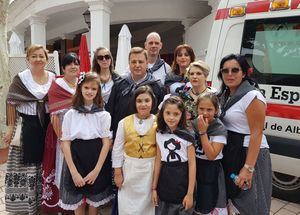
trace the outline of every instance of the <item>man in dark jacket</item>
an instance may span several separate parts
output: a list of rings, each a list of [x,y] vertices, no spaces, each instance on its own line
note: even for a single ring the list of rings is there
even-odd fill
[[[113,132],[113,138],[115,138],[117,127],[120,120],[129,115],[134,113],[134,110],[131,104],[134,90],[141,86],[147,85],[151,87],[157,99],[156,106],[162,101],[165,94],[165,91],[163,86],[159,80],[156,80],[152,74],[148,72],[147,68],[148,64],[147,57],[147,52],[143,48],[139,47],[133,47],[129,54],[129,68],[131,73],[129,74],[121,80],[115,83],[112,89],[111,95],[107,105],[106,106],[106,110],[110,113],[112,118],[111,129]],[[157,107],[155,111],[156,114]]]

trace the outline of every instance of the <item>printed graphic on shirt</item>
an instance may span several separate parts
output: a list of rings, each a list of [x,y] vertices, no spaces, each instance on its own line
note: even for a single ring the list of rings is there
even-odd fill
[[[169,152],[167,156],[167,162],[181,162],[181,158],[179,154],[177,153],[176,152],[176,151],[181,149],[181,145],[180,141],[176,140],[173,138],[170,139],[164,142],[164,146],[168,151],[169,149]]]

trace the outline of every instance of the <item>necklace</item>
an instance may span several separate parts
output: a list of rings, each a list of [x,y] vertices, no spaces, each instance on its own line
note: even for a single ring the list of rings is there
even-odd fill
[[[142,125],[144,120],[143,119],[139,119],[138,123],[141,125],[141,123]]]
[[[207,87],[203,90],[203,91],[199,93],[195,93],[193,90],[193,87],[191,90],[192,94],[196,96],[198,96],[202,94],[202,93],[206,91]]]
[[[75,88],[76,86],[76,80],[75,83],[72,83],[70,82],[66,79],[64,78],[66,77],[63,77],[64,81],[72,88]]]
[[[148,116],[145,118],[139,118],[136,114],[136,118],[138,119],[138,124],[140,125],[144,124],[142,123],[150,117]]]

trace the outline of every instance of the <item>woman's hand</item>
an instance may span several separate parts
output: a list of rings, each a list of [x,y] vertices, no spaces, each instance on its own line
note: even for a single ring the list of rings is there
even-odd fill
[[[240,171],[238,177],[238,181],[237,179],[236,184],[239,188],[243,189],[247,187],[247,188],[251,188],[252,184],[252,181],[253,173],[249,172],[246,168],[243,167]]]
[[[5,134],[2,139],[5,144],[8,145],[10,144],[13,138],[13,133],[14,129],[13,126],[10,126]]]
[[[204,119],[203,115],[199,115],[198,118],[198,124],[199,132],[204,133],[207,131],[208,126],[208,122],[207,118]]]
[[[184,198],[182,203],[186,211],[187,210],[189,209],[192,208],[193,204],[193,195],[191,194],[187,194]]]
[[[158,198],[157,191],[156,190],[152,190],[152,202],[154,206],[158,206]]]
[[[77,171],[73,173],[71,173],[73,181],[76,187],[83,187],[85,184],[85,182],[81,175],[80,175],[78,171]]]
[[[120,189],[121,189],[123,182],[123,177],[122,173],[117,173],[117,175],[115,171],[114,179],[115,183],[119,190]]]
[[[95,170],[93,170],[86,176],[85,176],[84,180],[86,184],[90,184],[90,185],[94,184],[95,181],[99,174],[99,171],[98,171],[94,169]]]

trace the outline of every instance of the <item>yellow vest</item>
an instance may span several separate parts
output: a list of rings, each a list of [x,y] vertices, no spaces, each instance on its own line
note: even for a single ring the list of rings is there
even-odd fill
[[[131,157],[138,158],[148,158],[156,156],[156,130],[157,126],[156,119],[154,120],[153,125],[145,135],[141,136],[137,133],[134,127],[134,113],[133,115],[127,116],[124,120],[125,139],[124,150],[127,155]]]

